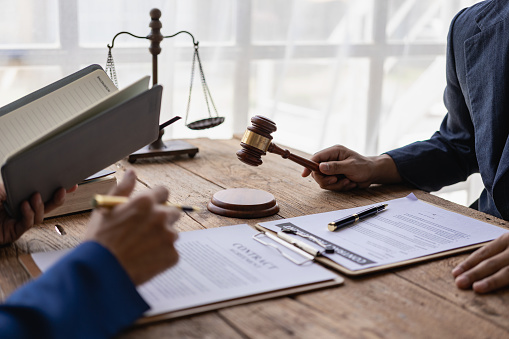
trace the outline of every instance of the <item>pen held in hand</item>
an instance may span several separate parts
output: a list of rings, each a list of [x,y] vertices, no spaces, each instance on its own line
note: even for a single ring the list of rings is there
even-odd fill
[[[94,208],[99,207],[113,208],[114,206],[125,203],[129,200],[127,197],[121,196],[116,196],[104,195],[96,194],[92,200],[92,205]],[[191,206],[187,206],[178,204],[174,204],[166,202],[164,205],[166,206],[173,207],[177,208],[183,211],[195,212],[200,211],[200,207]]]
[[[381,211],[385,210],[388,204],[384,204],[382,205],[374,206],[359,212],[343,218],[333,221],[328,224],[328,231],[335,231],[346,226],[353,224],[368,217],[375,215]]]

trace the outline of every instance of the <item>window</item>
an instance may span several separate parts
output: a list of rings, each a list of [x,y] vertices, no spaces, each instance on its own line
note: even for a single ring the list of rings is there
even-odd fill
[[[116,32],[127,31],[140,36],[149,35],[150,9],[160,8],[163,36],[183,30],[191,32],[197,40],[207,82],[219,114],[226,117],[225,123],[210,130],[193,131],[178,123],[166,130],[165,138],[193,138],[198,137],[229,138],[235,133],[243,133],[252,115],[261,114],[273,119],[279,128],[274,137],[276,142],[312,153],[338,142],[365,154],[376,154],[432,135],[446,112],[442,102],[442,95],[445,84],[445,55],[446,37],[450,21],[461,8],[474,4],[477,0],[236,0],[103,1],[95,0],[0,0],[3,10],[0,14],[0,106],[94,62],[105,67],[107,48]],[[162,41],[158,79],[164,88],[161,121],[176,115],[185,116],[189,92],[193,47],[191,38],[185,33]],[[113,52],[120,88],[147,74],[151,74],[151,56],[148,51],[149,41],[122,34],[115,42]],[[207,117],[207,110],[197,72],[194,79],[189,122]],[[478,194],[479,186],[469,184],[454,185],[448,198],[467,205]]]

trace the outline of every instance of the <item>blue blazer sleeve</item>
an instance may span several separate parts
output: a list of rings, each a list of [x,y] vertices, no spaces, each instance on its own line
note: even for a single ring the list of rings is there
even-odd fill
[[[72,251],[39,278],[25,285],[13,293],[0,308],[0,337],[5,338],[110,338],[139,318],[149,307],[137,292],[134,285],[115,257],[105,248],[94,242],[85,242]]]

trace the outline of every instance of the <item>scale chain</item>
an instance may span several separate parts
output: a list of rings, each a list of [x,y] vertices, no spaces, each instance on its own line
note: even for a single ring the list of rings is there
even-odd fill
[[[118,89],[118,84],[115,66],[111,50],[111,48],[109,48],[105,70],[105,71],[113,82]]]

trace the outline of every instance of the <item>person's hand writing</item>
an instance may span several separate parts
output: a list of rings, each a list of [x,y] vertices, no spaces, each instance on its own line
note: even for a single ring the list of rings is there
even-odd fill
[[[392,159],[389,155],[383,154],[379,156],[366,157],[341,145],[336,145],[315,153],[311,160],[318,162],[321,173],[315,172],[305,168],[302,174],[303,178],[311,174],[320,187],[325,189],[341,191],[350,190],[354,188],[365,188],[374,183],[394,183],[401,182],[401,178]]]
[[[478,293],[484,293],[491,292],[500,288],[509,286],[509,233],[505,233],[500,237],[474,252],[464,261],[454,268],[452,273],[455,278],[455,282],[458,288],[465,289],[471,288]]]
[[[3,184],[0,184],[0,245],[8,244],[17,240],[24,233],[36,224],[42,223],[44,216],[44,214],[60,206],[65,202],[66,190],[62,188],[56,191],[51,201],[43,203],[40,193],[33,194],[28,201],[24,201],[21,205],[21,219],[15,219],[10,217],[6,211],[3,204],[6,200],[6,193]],[[70,193],[76,190],[77,186],[72,187],[67,193]]]
[[[126,203],[110,209],[104,208],[99,208],[94,211],[87,230],[86,239],[98,242],[112,252],[130,277],[135,285],[142,284],[157,274],[176,263],[178,259],[178,254],[174,246],[178,234],[172,225],[180,216],[180,211],[175,208],[162,205],[168,198],[168,190],[162,187],[156,187],[132,198]],[[135,186],[136,178],[134,172],[128,170],[123,179],[110,194],[114,195],[129,196]]]

